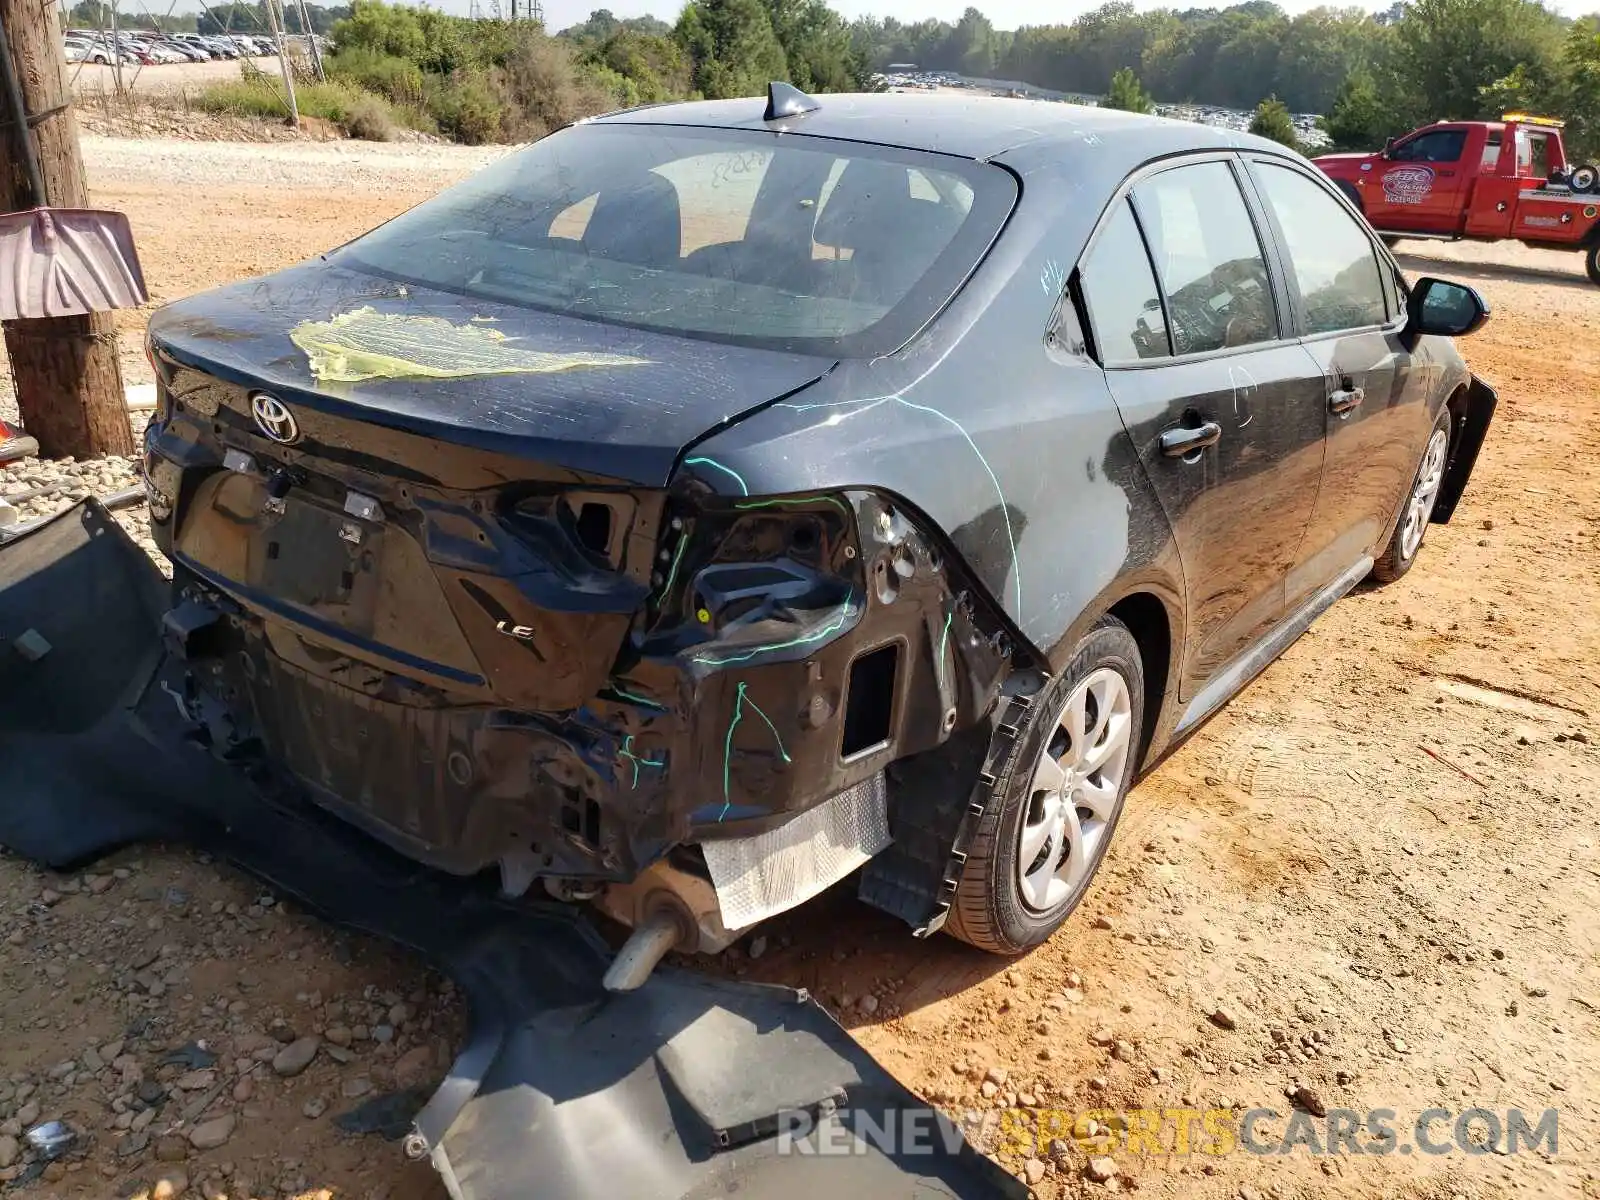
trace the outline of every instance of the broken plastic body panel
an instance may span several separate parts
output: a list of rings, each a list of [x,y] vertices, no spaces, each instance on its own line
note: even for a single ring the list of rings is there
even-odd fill
[[[182,601],[167,618],[174,648],[197,678],[201,702],[241,749],[307,786],[319,802],[413,858],[459,875],[497,867],[512,892],[541,879],[586,888],[627,883],[678,847],[757,838],[880,778],[888,765],[938,750],[958,731],[982,724],[1011,668],[1013,637],[939,537],[895,498],[867,491],[772,497],[720,496],[690,478],[670,490],[618,486],[614,480],[314,413],[302,442],[285,448],[252,433],[245,390],[176,367],[146,438],[154,538],[174,560]],[[946,783],[965,802],[964,783],[946,771]]]
[[[626,1196],[683,1198],[730,1194],[761,1200],[817,1195],[1021,1199],[1028,1189],[973,1149],[956,1125],[902,1088],[804,992],[661,969],[638,989],[612,994],[601,984],[610,955],[573,906],[501,901],[474,881],[423,870],[309,804],[301,788],[255,774],[220,726],[203,718],[195,676],[158,636],[168,585],[101,506],[90,500],[0,549],[0,844],[54,869],[74,869],[130,842],[179,842],[230,858],[313,912],[411,947],[453,978],[466,995],[473,1028],[441,1087],[411,1105],[401,1132],[408,1155],[431,1159],[455,1200],[534,1196],[554,1200]],[[34,628],[53,648],[37,660],[11,653],[7,639]],[[169,609],[169,640],[203,634]]]

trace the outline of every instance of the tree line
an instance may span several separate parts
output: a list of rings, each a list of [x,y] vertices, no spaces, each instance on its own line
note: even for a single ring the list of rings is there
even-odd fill
[[[1156,101],[1197,103],[1249,110],[1272,98],[1291,111],[1326,114],[1326,129],[1340,146],[1376,148],[1386,137],[1437,119],[1496,118],[1509,109],[1531,109],[1568,118],[1570,139],[1587,155],[1600,154],[1600,15],[1570,21],[1533,0],[1409,0],[1376,14],[1353,8],[1320,7],[1292,17],[1271,0],[1252,0],[1226,8],[1137,10],[1125,0],[1113,0],[1069,23],[999,31],[978,8],[968,8],[958,22],[862,18],[850,28],[859,51],[878,69],[900,62],[977,77],[1020,80],[1041,88],[1094,95],[1108,95],[1119,71]]]
[[[1381,14],[1326,6],[1292,17],[1270,0],[1249,0],[1226,8],[1136,10],[1128,0],[1113,0],[1069,23],[998,30],[978,8],[968,8],[957,22],[864,17],[849,22],[822,0],[688,0],[674,25],[652,18],[620,19],[604,8],[552,37],[534,23],[457,17],[379,0],[352,0],[347,9],[310,5],[313,27],[333,37],[335,76],[392,104],[395,121],[438,130],[463,141],[530,137],[570,114],[644,102],[759,95],[769,80],[786,79],[812,92],[871,89],[876,72],[900,62],[982,78],[1018,80],[1042,88],[1111,98],[1112,105],[1191,102],[1254,111],[1264,131],[1292,129],[1289,113],[1317,112],[1336,145],[1369,149],[1428,120],[1496,117],[1510,108],[1527,108],[1567,118],[1569,140],[1581,155],[1600,155],[1600,16],[1568,21],[1534,0],[1404,0]],[[263,23],[260,0],[230,0],[201,20],[249,31]]]

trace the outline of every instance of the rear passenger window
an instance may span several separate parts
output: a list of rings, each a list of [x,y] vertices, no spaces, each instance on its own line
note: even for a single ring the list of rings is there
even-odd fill
[[[1264,194],[1280,226],[1290,264],[1304,302],[1307,334],[1319,334],[1383,324],[1387,318],[1384,292],[1374,245],[1366,233],[1337,201],[1313,181],[1289,168],[1258,162],[1257,173]]]
[[[1166,302],[1166,312],[1174,354],[1190,354],[1271,341],[1278,337],[1276,312],[1259,238],[1230,165],[1216,161],[1181,167],[1158,174],[1136,188],[1134,198]]]
[[[1082,270],[1081,281],[1100,360],[1104,365],[1168,356],[1169,350],[1162,307],[1147,253],[1127,199],[1114,208]]]

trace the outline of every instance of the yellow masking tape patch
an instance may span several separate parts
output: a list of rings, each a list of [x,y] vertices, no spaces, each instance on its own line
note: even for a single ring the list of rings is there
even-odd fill
[[[447,379],[500,374],[560,372],[573,369],[642,365],[650,360],[625,355],[587,352],[563,353],[526,349],[497,329],[478,323],[456,325],[441,317],[380,312],[368,305],[321,321],[306,321],[290,330],[290,339],[306,353],[313,377],[320,381],[353,383],[371,379],[417,377]]]

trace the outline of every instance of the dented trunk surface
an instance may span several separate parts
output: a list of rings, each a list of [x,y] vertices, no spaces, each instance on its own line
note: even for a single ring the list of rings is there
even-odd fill
[[[369,451],[364,463],[381,475],[387,458],[364,444],[381,429],[439,438],[439,461],[394,463],[423,479],[447,470],[451,448],[504,453],[516,461],[497,464],[509,483],[533,473],[648,487],[664,487],[685,447],[723,423],[806,386],[831,368],[833,360],[653,333],[421,288],[330,262],[313,261],[264,278],[243,282],[172,304],[151,317],[151,342],[173,362],[199,371],[168,384],[176,400],[195,390],[195,414],[208,415],[211,381],[269,392],[303,419],[309,450]],[[220,417],[233,434],[272,446],[252,422],[241,395]],[[320,413],[334,419],[331,427],[315,429]]]
[[[780,497],[721,495],[671,470],[680,457],[700,475],[719,468],[694,456],[693,441],[743,411],[802,389],[832,364],[778,351],[713,345],[411,292],[327,266],[312,281],[278,277],[206,297],[203,317],[180,303],[151,322],[161,404],[147,434],[146,463],[154,538],[175,563],[175,599],[164,620],[169,641],[192,673],[197,711],[231,752],[296,781],[322,804],[415,859],[461,875],[496,866],[512,892],[540,877],[580,887],[627,881],[680,846],[756,837],[835,797],[883,810],[885,765],[942,744],[990,712],[1012,650],[1008,635],[941,540],[891,498],[860,490]],[[308,288],[338,316],[307,321]],[[919,925],[931,914],[926,895],[906,915]]]

